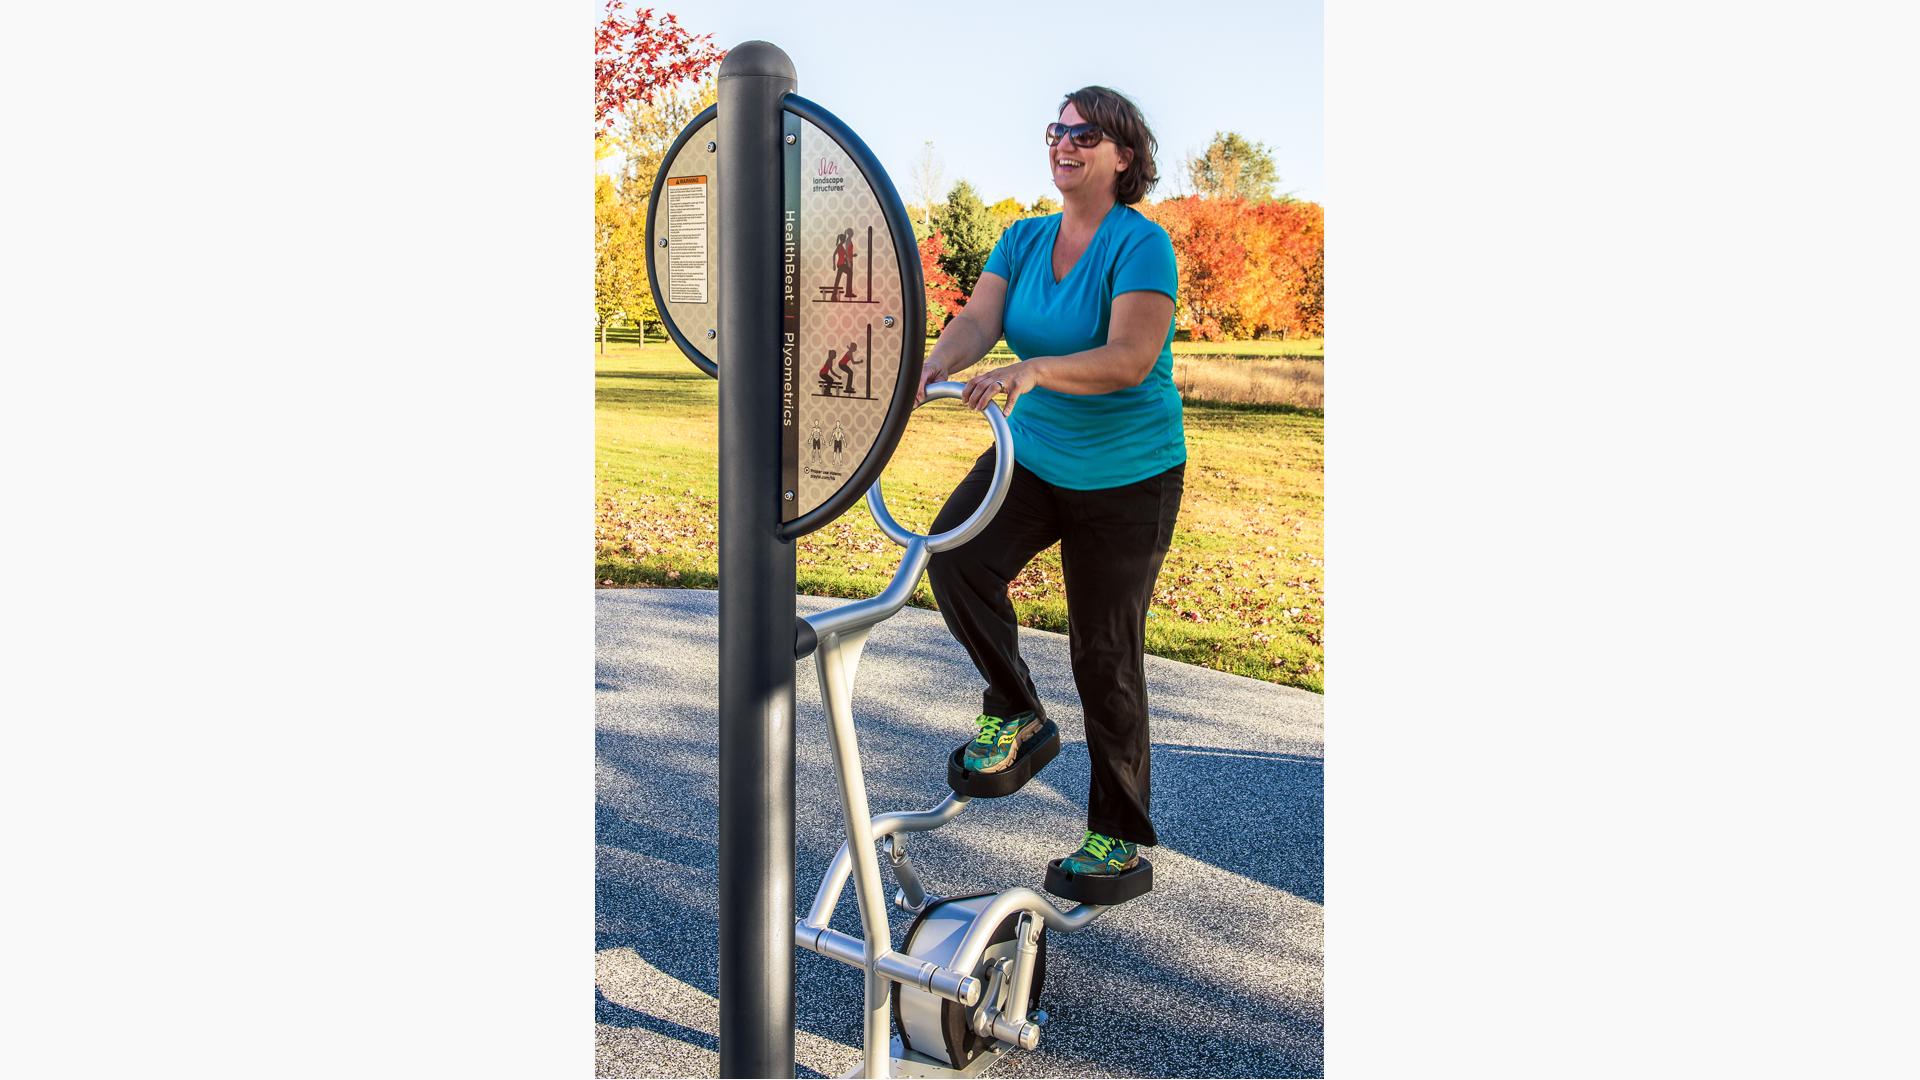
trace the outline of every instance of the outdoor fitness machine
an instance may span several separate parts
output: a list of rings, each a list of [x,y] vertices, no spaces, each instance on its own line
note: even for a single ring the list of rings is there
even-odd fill
[[[996,404],[984,409],[996,442],[996,470],[987,498],[961,526],[932,538],[909,533],[887,511],[878,481],[912,411],[924,355],[925,300],[917,246],[897,191],[863,142],[827,110],[793,93],[798,83],[790,58],[769,42],[749,41],[730,51],[719,70],[717,103],[695,117],[668,148],[653,187],[647,225],[648,277],[663,323],[675,344],[719,385],[719,1050],[723,1077],[791,1076],[794,1062],[793,947],[797,944],[866,972],[865,1077],[979,1075],[1008,1047],[1034,1047],[1046,1015],[1033,1009],[1044,977],[1046,928],[1069,932],[1152,886],[1149,865],[1115,878],[1074,880],[1050,864],[1046,889],[1081,904],[1064,914],[1033,889],[943,898],[928,896],[905,853],[904,835],[953,821],[972,798],[1011,794],[1058,753],[1059,735],[1052,725],[1001,774],[974,774],[949,761],[950,796],[931,811],[870,816],[851,711],[852,679],[871,628],[903,607],[932,554],[963,544],[985,527],[1004,499],[1014,469],[1010,431]],[[848,830],[805,919],[794,924],[794,663],[811,655],[818,666]],[[838,518],[863,494],[881,530],[907,551],[883,593],[803,620],[796,618],[794,540]],[[917,915],[901,951],[892,949],[874,844],[884,838],[898,889],[893,902]],[[826,925],[851,875],[865,938],[853,938]],[[960,383],[928,386],[927,401],[960,397]]]
[[[1111,877],[1074,878],[1055,861],[1048,866],[1045,889],[1080,904],[1063,913],[1039,892],[1026,887],[941,898],[928,895],[905,849],[906,834],[933,830],[957,818],[973,798],[1011,795],[1059,753],[1060,737],[1051,720],[1005,772],[986,774],[964,770],[958,748],[948,760],[949,795],[931,810],[870,816],[850,699],[860,657],[872,629],[904,607],[933,554],[962,545],[985,528],[1006,497],[1014,465],[1010,430],[996,403],[983,410],[995,437],[995,470],[984,500],[965,521],[947,532],[928,537],[907,531],[890,515],[878,480],[867,493],[867,507],[883,532],[906,550],[888,587],[877,596],[807,617],[797,653],[815,656],[848,833],[822,880],[808,914],[795,928],[797,945],[865,970],[864,1056],[859,1076],[966,1077],[982,1075],[1008,1048],[1034,1048],[1047,1015],[1036,1007],[1046,971],[1046,929],[1068,933],[1085,927],[1110,906],[1141,895],[1151,888],[1151,864]],[[893,904],[916,915],[898,952],[892,948],[876,843],[883,840],[896,883]],[[864,938],[854,938],[827,925],[851,875]],[[962,396],[963,384],[943,381],[928,388],[926,401]]]
[[[796,95],[795,69],[786,54],[768,42],[748,41],[731,50],[719,68],[717,104],[694,117],[669,148],[657,173],[646,224],[651,289],[669,336],[698,367],[718,379],[719,539],[719,1043],[721,1075],[728,1077],[792,1076],[794,1067],[793,933],[794,771],[795,539],[837,518],[877,478],[910,416],[924,350],[924,296],[916,244],[897,194],[860,139],[824,110]]]

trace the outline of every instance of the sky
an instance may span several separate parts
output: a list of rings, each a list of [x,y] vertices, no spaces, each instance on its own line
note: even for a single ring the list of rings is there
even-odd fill
[[[798,91],[841,118],[872,147],[905,199],[912,201],[913,168],[929,139],[945,171],[943,191],[961,178],[971,181],[987,203],[1010,195],[1025,203],[1056,194],[1050,181],[1042,133],[1066,92],[1093,83],[1125,92],[1141,107],[1159,142],[1160,183],[1149,199],[1182,193],[1185,156],[1202,151],[1216,131],[1231,130],[1268,146],[1276,162],[1280,191],[1325,204],[1322,121],[1322,8],[1319,0],[1248,3],[1205,0],[1072,6],[1000,2],[940,4],[857,0],[771,3],[758,0],[654,0],[655,11],[672,13],[694,34],[711,32],[721,49],[758,37],[786,51],[798,73]]]

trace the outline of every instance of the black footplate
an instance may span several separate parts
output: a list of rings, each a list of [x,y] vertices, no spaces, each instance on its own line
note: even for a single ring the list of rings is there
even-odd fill
[[[1133,869],[1113,874],[1089,875],[1074,875],[1062,869],[1062,860],[1056,859],[1048,863],[1044,887],[1047,892],[1078,903],[1108,906],[1119,904],[1143,895],[1152,890],[1152,870],[1149,862],[1143,857]]]
[[[972,798],[988,798],[1005,796],[1016,792],[1036,773],[1058,754],[1060,747],[1059,731],[1053,721],[1045,720],[1032,739],[1023,743],[1012,765],[1000,772],[984,773],[965,769],[962,763],[966,745],[956,748],[949,757],[948,778],[949,786],[955,793]]]

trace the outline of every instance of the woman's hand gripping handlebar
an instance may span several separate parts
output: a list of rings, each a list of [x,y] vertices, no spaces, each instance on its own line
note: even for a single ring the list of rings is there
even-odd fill
[[[995,468],[987,495],[971,515],[957,527],[932,536],[923,536],[905,529],[895,521],[885,504],[881,481],[877,480],[868,491],[866,501],[871,514],[883,532],[901,546],[910,547],[914,541],[923,541],[929,555],[960,546],[978,534],[989,522],[1005,500],[1012,479],[1014,460],[1011,432],[1004,414],[996,403],[989,402],[980,410],[992,428],[995,444]],[[966,389],[966,385],[952,380],[927,384],[921,404],[942,399],[962,399]]]
[[[907,549],[889,586],[877,595],[801,619],[821,639],[832,633],[849,634],[889,618],[907,603],[932,554],[962,545],[983,530],[1005,500],[1010,487],[1014,465],[1012,437],[1009,426],[997,404],[989,403],[982,411],[993,431],[995,443],[995,468],[986,497],[966,520],[950,530],[931,536],[914,533],[898,524],[886,506],[880,480],[868,489],[866,503],[876,523],[889,538]],[[927,386],[925,401],[963,397],[964,384],[947,380]],[[796,656],[804,657],[816,644],[803,632]]]

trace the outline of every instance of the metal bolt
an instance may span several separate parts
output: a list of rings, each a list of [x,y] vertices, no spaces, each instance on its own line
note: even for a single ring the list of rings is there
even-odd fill
[[[792,501],[794,497],[794,492],[790,490],[785,492],[783,497],[787,501]]]
[[[717,336],[717,331],[712,328],[706,329],[706,337],[711,340]]]
[[[708,152],[714,152],[717,148],[716,141],[710,140],[706,142],[706,148]]]
[[[785,142],[789,145],[794,145],[797,141],[797,136],[790,133],[785,136]]]
[[[665,238],[659,238],[657,246],[664,249],[668,246],[668,240]]]
[[[892,315],[883,316],[883,326],[890,328],[895,325],[895,319]]]

